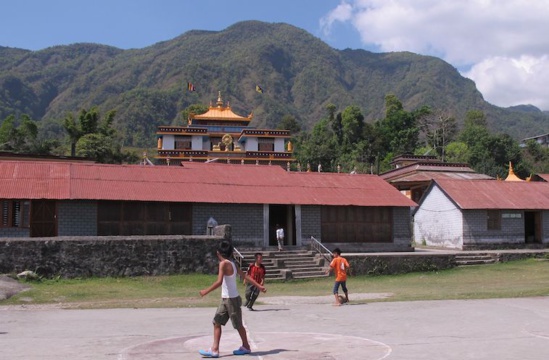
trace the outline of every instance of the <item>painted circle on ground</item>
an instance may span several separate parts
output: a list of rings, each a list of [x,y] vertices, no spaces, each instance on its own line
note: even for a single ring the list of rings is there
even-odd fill
[[[528,334],[541,338],[549,339],[549,323],[548,323],[544,320],[540,320],[526,325],[525,329],[524,329]]]
[[[391,348],[386,344],[373,340],[359,337],[334,334],[302,332],[252,332],[249,339],[252,349],[252,354],[246,358],[288,360],[380,360],[390,356]],[[205,336],[181,337],[162,339],[144,343],[124,349],[118,356],[118,360],[163,360],[189,358],[201,358],[197,351],[201,349],[208,350],[212,343],[212,334]],[[233,356],[232,351],[238,348],[241,343],[237,332],[233,330],[224,332],[221,339],[220,357]]]

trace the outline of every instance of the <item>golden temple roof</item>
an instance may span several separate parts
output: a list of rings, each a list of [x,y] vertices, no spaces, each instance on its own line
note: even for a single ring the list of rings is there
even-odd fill
[[[194,119],[201,120],[214,120],[237,121],[251,121],[253,117],[253,113],[252,113],[246,117],[241,116],[236,114],[232,111],[228,101],[226,106],[223,106],[223,101],[221,97],[221,92],[219,92],[217,101],[215,106],[210,105],[208,110],[206,113],[198,115],[192,114],[189,115],[189,122]]]
[[[520,178],[515,174],[513,169],[512,164],[513,163],[509,162],[509,173],[505,180],[506,181],[524,181],[524,180]]]

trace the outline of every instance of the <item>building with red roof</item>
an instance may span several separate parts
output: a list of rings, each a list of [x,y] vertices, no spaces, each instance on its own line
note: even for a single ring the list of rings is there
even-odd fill
[[[233,241],[240,246],[264,247],[276,246],[275,227],[278,223],[286,229],[286,246],[303,246],[312,235],[326,244],[343,247],[347,251],[411,251],[410,209],[416,204],[378,176],[305,172],[289,172],[278,166],[269,166],[184,162],[177,166],[113,165],[86,163],[35,161],[0,161],[1,237],[101,236],[112,235],[164,235],[177,234],[200,235],[206,233],[208,220],[213,218],[218,224],[231,224]]]
[[[393,169],[379,175],[390,183],[415,202],[419,202],[432,180],[445,179],[468,180],[488,180],[494,178],[484,174],[478,173],[472,169],[466,164],[460,163],[449,163],[441,161],[434,156],[423,156],[404,154],[396,157],[391,163]]]
[[[414,239],[416,243],[445,248],[465,249],[515,247],[541,247],[549,245],[549,183],[545,182],[476,180],[435,179],[431,183],[414,212]]]

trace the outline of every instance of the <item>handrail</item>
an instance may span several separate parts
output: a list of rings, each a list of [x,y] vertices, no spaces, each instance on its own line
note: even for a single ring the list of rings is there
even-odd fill
[[[233,257],[238,264],[240,269],[242,268],[243,258],[244,258],[242,254],[235,248],[233,246]]]
[[[331,256],[332,258],[333,254],[329,249],[325,247],[322,243],[312,236],[311,235],[311,240],[309,244],[312,249],[320,253],[323,257],[329,261],[332,261]],[[330,255],[329,256],[322,251],[323,250]]]

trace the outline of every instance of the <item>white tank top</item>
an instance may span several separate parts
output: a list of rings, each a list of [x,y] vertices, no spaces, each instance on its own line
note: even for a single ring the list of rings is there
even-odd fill
[[[239,296],[239,295],[236,283],[237,270],[235,265],[232,261],[226,260],[232,265],[233,269],[233,274],[229,276],[230,275],[224,275],[223,277],[222,288],[222,292],[221,297],[224,298],[234,298]]]

